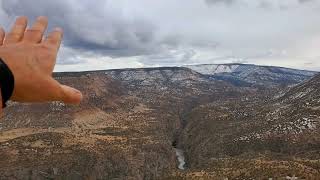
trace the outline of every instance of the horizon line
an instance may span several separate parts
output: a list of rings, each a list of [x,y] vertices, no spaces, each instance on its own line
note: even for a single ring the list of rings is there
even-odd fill
[[[211,63],[213,64],[207,63],[201,63],[199,64],[187,64],[183,65],[163,66],[152,66],[148,67],[126,68],[121,68],[103,69],[92,70],[74,71],[55,71],[52,73],[69,73],[94,72],[108,71],[117,70],[124,70],[143,69],[147,69],[166,68],[189,68],[186,66],[192,66],[211,65],[243,65],[248,66],[267,67],[271,67],[285,69],[297,70],[301,71],[314,72],[320,72],[320,71],[312,70],[301,69],[288,67],[279,66],[271,65],[261,65],[250,63]]]

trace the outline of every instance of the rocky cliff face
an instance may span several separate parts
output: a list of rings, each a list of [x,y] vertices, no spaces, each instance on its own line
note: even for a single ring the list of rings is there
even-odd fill
[[[287,88],[281,89],[284,93],[272,98],[280,88],[266,87],[262,89],[251,86],[239,87],[227,81],[215,79],[187,68],[171,68],[129,69],[74,73],[56,73],[55,78],[60,82],[76,87],[84,93],[84,100],[80,106],[69,106],[62,103],[23,104],[11,103],[7,109],[0,125],[0,179],[137,179],[222,178],[277,177],[297,175],[307,177],[317,177],[319,164],[316,160],[317,145],[317,126],[311,125],[312,129],[306,128],[299,136],[306,138],[297,140],[293,135],[282,132],[277,133],[269,130],[285,122],[296,124],[298,111],[284,113],[283,109],[293,107],[294,102],[285,100],[304,90],[308,89],[309,85],[302,84],[288,91]],[[187,170],[180,171],[175,148],[181,149],[185,156]],[[300,118],[315,116],[318,111],[315,104],[310,110],[317,112],[312,114],[308,111]],[[297,103],[306,103],[297,99]],[[319,82],[314,79],[309,82]],[[292,143],[294,148],[290,149]]]

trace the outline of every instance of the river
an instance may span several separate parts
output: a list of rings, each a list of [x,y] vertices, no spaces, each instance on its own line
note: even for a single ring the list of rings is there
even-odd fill
[[[179,163],[178,168],[181,170],[185,170],[185,166],[186,162],[185,161],[184,152],[180,149],[175,148],[176,155]]]

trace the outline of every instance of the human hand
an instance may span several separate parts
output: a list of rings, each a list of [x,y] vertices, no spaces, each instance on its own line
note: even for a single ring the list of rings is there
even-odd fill
[[[4,29],[0,28],[0,56],[4,62],[8,65],[13,74],[15,79],[14,90],[11,100],[22,102],[37,102],[60,101],[70,104],[79,104],[82,99],[82,95],[81,92],[75,89],[61,84],[53,79],[52,75],[54,67],[56,63],[57,54],[61,43],[63,34],[62,29],[57,28],[44,39],[43,37],[47,27],[48,21],[46,17],[38,17],[36,21],[30,29],[27,29],[27,23],[28,19],[25,17],[19,17],[9,33],[5,35]]]

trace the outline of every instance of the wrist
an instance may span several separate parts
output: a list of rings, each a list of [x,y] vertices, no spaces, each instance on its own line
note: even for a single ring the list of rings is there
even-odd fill
[[[11,97],[13,93],[14,87],[14,77],[12,72],[9,67],[1,57],[0,58],[0,86],[1,92],[2,108],[6,107],[6,103]]]

